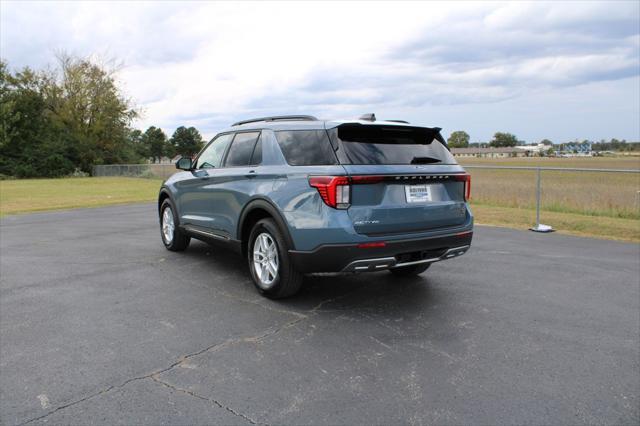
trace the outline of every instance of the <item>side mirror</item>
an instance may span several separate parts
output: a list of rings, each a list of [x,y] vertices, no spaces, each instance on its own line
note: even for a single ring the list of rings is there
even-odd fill
[[[176,163],[176,169],[185,170],[191,170],[192,168],[192,159],[190,158],[181,157]]]

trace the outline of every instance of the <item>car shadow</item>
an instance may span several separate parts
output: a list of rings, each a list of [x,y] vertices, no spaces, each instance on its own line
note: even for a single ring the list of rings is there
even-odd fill
[[[243,299],[255,301],[267,307],[290,310],[303,314],[354,310],[382,315],[396,315],[400,312],[404,315],[411,315],[442,303],[442,289],[435,285],[428,271],[421,275],[410,277],[398,277],[387,271],[357,274],[315,274],[305,276],[302,288],[297,295],[284,299],[275,300],[259,297],[249,274],[246,261],[243,257],[223,246],[211,245],[193,240],[188,250],[180,254],[194,261],[206,261],[204,265],[196,267],[203,272],[199,282],[206,281],[214,291],[222,291]],[[225,277],[223,281],[212,279],[206,280],[202,277]]]

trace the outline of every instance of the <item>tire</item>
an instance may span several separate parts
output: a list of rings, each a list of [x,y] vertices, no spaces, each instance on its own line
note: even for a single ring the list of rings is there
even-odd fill
[[[412,265],[403,267],[389,269],[390,272],[397,276],[413,276],[418,275],[426,271],[431,265],[431,263],[427,263],[423,264]]]
[[[247,255],[251,277],[259,293],[269,298],[276,299],[291,296],[298,292],[302,283],[303,275],[293,267],[288,254],[289,247],[281,231],[273,219],[268,218],[257,221],[250,234]]]
[[[163,243],[168,250],[173,251],[182,251],[186,249],[190,242],[190,238],[179,226],[178,218],[175,207],[169,198],[168,198],[163,201],[160,210],[160,232]],[[165,225],[167,225],[167,229],[165,229]],[[171,228],[170,233],[168,228]],[[165,211],[167,214],[165,217]]]

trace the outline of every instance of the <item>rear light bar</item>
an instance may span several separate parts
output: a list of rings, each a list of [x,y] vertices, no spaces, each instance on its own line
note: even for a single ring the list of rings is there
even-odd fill
[[[357,176],[351,176],[351,182],[354,184],[375,184],[389,179],[390,178],[396,178],[388,176],[368,175],[359,175]]]
[[[369,175],[343,176],[309,176],[309,182],[310,186],[316,188],[325,204],[333,208],[340,209],[347,209],[350,205],[350,195],[351,185],[368,184],[376,184],[384,181],[403,182],[447,181],[450,180],[464,182],[465,186],[464,195],[466,201],[470,200],[471,178],[469,174],[465,173],[463,174],[421,175]]]

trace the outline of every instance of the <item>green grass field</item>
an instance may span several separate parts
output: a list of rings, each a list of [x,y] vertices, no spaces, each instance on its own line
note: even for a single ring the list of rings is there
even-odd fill
[[[0,181],[0,215],[85,207],[94,207],[156,200],[161,183],[160,179],[125,178],[117,177],[106,177],[102,178],[77,178],[6,180]]]
[[[616,174],[592,172],[555,172],[543,172],[541,222],[552,226],[559,232],[585,236],[640,242],[640,174]],[[156,200],[161,179],[113,177],[85,178],[10,180],[0,181],[0,215],[84,207],[94,207]],[[535,171],[468,169],[472,175],[472,207],[477,223],[526,229],[535,223]],[[640,157],[606,158],[571,158],[461,159],[462,164],[596,168],[640,169]]]

